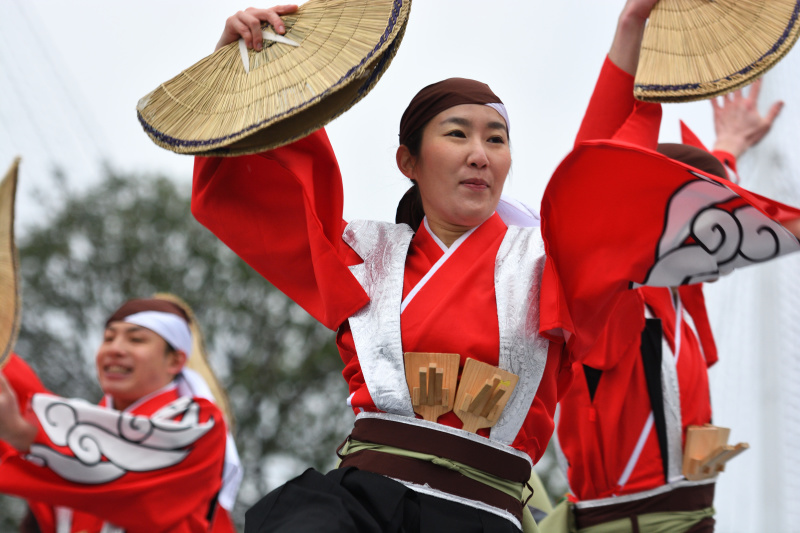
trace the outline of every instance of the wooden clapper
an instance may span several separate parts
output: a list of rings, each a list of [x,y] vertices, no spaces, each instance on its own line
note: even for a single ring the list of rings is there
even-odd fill
[[[749,448],[748,443],[740,443],[733,445],[727,445],[730,432],[729,428],[719,427],[708,424],[704,426],[688,426],[687,431],[683,464],[683,476],[692,481],[696,481],[710,478],[723,471],[727,462]]]
[[[491,365],[467,358],[460,381],[457,374],[461,357],[457,354],[427,353],[405,353],[406,377],[411,395],[414,411],[426,420],[435,422],[439,416],[453,410],[462,421],[464,431],[476,432],[482,428],[491,427],[496,424],[518,381],[518,376]]]
[[[459,354],[409,352],[404,354],[406,377],[412,400],[413,410],[426,420],[435,422],[439,416],[452,410],[456,393],[460,358]]]

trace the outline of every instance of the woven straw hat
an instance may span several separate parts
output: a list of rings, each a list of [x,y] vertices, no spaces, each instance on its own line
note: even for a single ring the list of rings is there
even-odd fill
[[[265,40],[263,51],[240,53],[240,47],[233,43],[222,48],[163,84],[140,100],[137,107],[139,120],[146,132],[156,144],[178,153],[214,155],[238,155],[257,152],[276,147],[300,138],[323,126],[350,108],[370,91],[388,66],[397,50],[407,23],[411,0],[309,0],[293,14],[282,17],[286,27],[285,40],[277,35],[278,42]],[[273,33],[265,25],[266,34]],[[247,57],[248,73],[243,56]]]
[[[645,32],[640,60],[636,76],[634,92],[637,98],[645,101],[674,102],[704,99],[723,94],[741,87],[752,81],[774,65],[791,49],[798,37],[798,20],[800,13],[800,0],[660,0],[653,9]]]
[[[3,367],[15,343],[20,323],[20,313],[21,309],[18,288],[18,264],[17,253],[14,236],[14,208],[19,159],[16,158],[0,184],[0,368]]]

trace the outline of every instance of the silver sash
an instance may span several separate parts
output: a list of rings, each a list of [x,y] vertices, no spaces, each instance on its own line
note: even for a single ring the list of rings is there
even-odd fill
[[[408,226],[374,221],[354,221],[347,226],[342,239],[364,260],[362,264],[349,267],[370,298],[370,303],[350,317],[349,321],[364,378],[376,407],[382,411],[405,416],[414,416],[405,376],[400,320],[405,261],[413,233]],[[538,297],[544,263],[544,248],[539,228],[522,228],[510,226],[497,253],[495,268],[495,288],[500,336],[499,367],[520,376],[520,380],[500,418],[490,433],[490,440],[509,446],[520,430],[534,398],[546,365],[548,342],[538,334],[539,324]]]

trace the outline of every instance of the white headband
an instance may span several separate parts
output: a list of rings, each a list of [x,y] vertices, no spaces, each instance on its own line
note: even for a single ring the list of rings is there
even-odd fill
[[[491,107],[501,115],[506,122],[507,130],[510,134],[510,122],[508,114],[505,106],[501,103],[488,103],[484,105]]]
[[[156,333],[160,336],[173,348],[184,352],[188,359],[192,350],[192,336],[187,322],[175,314],[156,311],[143,311],[125,317],[122,321],[144,327]]]

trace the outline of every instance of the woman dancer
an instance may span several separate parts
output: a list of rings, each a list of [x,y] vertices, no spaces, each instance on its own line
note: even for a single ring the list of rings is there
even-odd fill
[[[322,129],[290,145],[261,154],[231,158],[197,158],[192,203],[193,214],[270,281],[336,333],[350,395],[346,401],[359,416],[342,454],[341,468],[324,475],[310,470],[267,496],[247,513],[246,531],[512,531],[536,528],[524,517],[524,485],[552,435],[555,404],[571,382],[570,353],[580,356],[594,341],[617,305],[630,305],[629,282],[647,279],[661,227],[643,233],[647,247],[614,238],[594,246],[601,256],[585,254],[600,228],[587,211],[575,222],[594,226],[590,236],[573,241],[560,236],[560,227],[543,217],[543,237],[538,228],[509,225],[495,212],[511,162],[509,118],[501,100],[482,82],[451,78],[420,90],[402,116],[397,160],[398,169],[413,182],[397,224],[363,221],[342,223],[342,182],[330,144]],[[519,381],[491,430],[466,431],[453,410],[429,422],[415,417],[416,394],[404,368],[404,352],[458,354],[459,387],[464,386],[467,361],[471,358],[516,375]],[[644,26],[655,0],[627,0],[600,82],[602,89],[587,115],[601,138],[655,147],[661,107],[632,101],[631,88]],[[627,191],[631,162],[670,176],[668,190],[673,191],[686,181],[685,168],[627,144],[601,145],[581,147],[555,174],[543,204],[549,218],[571,196],[572,182],[594,166],[599,180],[609,179],[608,160],[620,164],[621,172],[607,192]],[[219,47],[242,37],[258,50],[261,20],[284,32],[278,15],[294,12],[294,5],[272,9],[243,11],[228,19]],[[697,262],[704,273],[715,259],[710,252]],[[789,245],[798,241],[773,221]],[[638,230],[624,215],[619,223]]]

